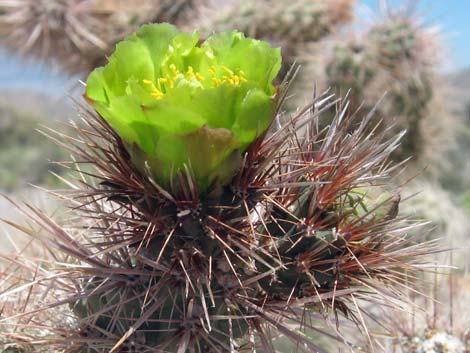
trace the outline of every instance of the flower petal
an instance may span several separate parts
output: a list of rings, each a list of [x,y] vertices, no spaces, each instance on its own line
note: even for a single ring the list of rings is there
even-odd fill
[[[233,125],[240,108],[241,103],[243,99],[250,87],[250,85],[244,85],[244,87],[237,87],[229,85],[221,85],[221,86],[214,88],[199,90],[192,99],[189,108],[201,115],[206,119],[209,127],[214,128],[225,128],[230,129]]]
[[[116,51],[111,56],[107,65],[103,68],[95,69],[91,74],[87,82],[87,96],[93,100],[105,102],[114,97],[126,95],[126,91],[129,79],[141,80],[148,79],[154,80],[161,70],[161,63],[173,38],[180,33],[173,25],[166,24],[156,26],[148,25],[141,28],[138,32],[119,43],[116,47]]]
[[[135,143],[140,146],[143,150],[152,155],[155,154],[156,146],[159,137],[158,130],[148,128],[152,123],[143,111],[138,98],[134,96],[123,96],[112,99],[109,106],[95,106],[99,113],[103,116],[125,141],[132,144]]]
[[[274,108],[271,97],[260,89],[251,89],[241,103],[241,107],[234,124],[232,130],[241,144],[241,150],[244,151],[248,146],[252,142],[264,132],[268,128],[272,121],[274,113]]]
[[[143,107],[142,109],[150,128],[153,128],[159,131],[159,135],[162,135],[170,133],[175,134],[184,134],[193,132],[206,123],[206,119],[195,112],[188,109],[183,106],[173,104],[165,100],[160,100],[150,107]]]
[[[219,65],[223,65],[234,71],[240,69],[245,73],[247,79],[253,81],[258,82],[259,86],[269,94],[273,94],[275,90],[271,83],[278,73],[281,67],[281,55],[280,48],[273,48],[266,42],[244,37],[243,33],[237,32],[223,32],[212,36],[202,45],[210,47],[217,59]]]
[[[240,164],[240,159],[236,155],[232,158],[227,158],[240,146],[234,135],[230,130],[222,128],[211,129],[206,126],[203,126],[195,132],[182,137],[187,147],[187,151],[192,169],[197,179],[201,181],[201,187],[205,188],[215,179],[221,179],[224,184],[227,179],[233,177]]]

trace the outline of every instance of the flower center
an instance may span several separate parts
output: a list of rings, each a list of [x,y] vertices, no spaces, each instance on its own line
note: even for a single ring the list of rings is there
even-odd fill
[[[226,84],[234,86],[238,86],[247,81],[245,74],[242,70],[237,70],[237,73],[225,66],[221,66],[220,69],[213,65],[208,70],[211,80],[205,84],[206,78],[199,72],[195,71],[192,66],[188,66],[186,72],[179,71],[173,63],[169,66],[171,73],[157,79],[157,83],[147,79],[142,80],[144,84],[150,89],[150,95],[157,100],[163,99],[166,93],[170,90],[174,88],[177,84],[183,80],[197,87],[211,88]]]
[[[217,68],[213,65],[208,71],[211,76],[213,87],[217,87],[225,83],[231,85],[238,86],[242,83],[247,81],[244,73],[242,70],[238,70],[238,74],[236,74],[231,70],[225,66],[221,66],[223,73],[221,79],[219,74],[218,76]]]

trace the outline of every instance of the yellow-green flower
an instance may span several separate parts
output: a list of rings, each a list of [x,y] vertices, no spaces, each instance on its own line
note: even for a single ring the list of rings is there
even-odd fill
[[[273,96],[276,90],[272,83],[281,66],[280,49],[271,47],[267,42],[251,39],[238,32],[226,32],[213,35],[201,44],[197,33],[183,33],[170,24],[144,25],[139,31],[117,45],[116,50],[109,60],[108,64],[93,71],[87,81],[86,96],[102,117],[106,119],[128,145],[137,166],[149,165],[156,180],[166,186],[179,170],[186,165],[192,170],[202,192],[216,179],[227,184],[239,166],[240,156],[256,138],[266,131],[273,118],[274,112]]]

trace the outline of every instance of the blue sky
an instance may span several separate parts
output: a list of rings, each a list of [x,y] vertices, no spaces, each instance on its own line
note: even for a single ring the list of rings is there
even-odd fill
[[[407,0],[412,3],[417,3],[419,12],[424,16],[426,25],[438,25],[444,34],[448,52],[443,55],[446,61],[444,65],[444,71],[453,71],[470,66],[470,0]],[[0,49],[0,88],[19,89],[26,87],[55,94],[60,94],[69,90],[76,80],[63,78],[56,72],[52,72],[49,68],[36,63],[22,61]],[[380,0],[359,0],[357,15],[373,18],[369,9],[376,10]],[[392,5],[405,3],[406,0],[386,0]]]
[[[61,95],[68,90],[72,84],[70,79],[65,78],[57,72],[52,70],[48,66],[35,62],[22,60],[18,57],[10,55],[4,50],[0,49],[0,89],[6,88],[10,90],[20,90],[26,88],[29,90],[44,92],[54,95]]]

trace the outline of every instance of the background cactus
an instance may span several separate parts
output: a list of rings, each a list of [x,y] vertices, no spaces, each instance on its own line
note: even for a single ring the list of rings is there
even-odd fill
[[[0,0],[0,24],[1,44],[16,52],[45,59],[52,59],[55,64],[73,74],[89,73],[94,67],[104,64],[106,55],[110,54],[118,41],[134,31],[142,24],[150,22],[165,22],[174,23],[183,28],[192,29],[196,23],[205,25],[206,36],[212,31],[237,29],[252,37],[269,40],[276,45],[282,47],[285,65],[283,71],[284,75],[292,63],[297,59],[299,50],[308,43],[315,42],[330,34],[341,24],[351,19],[354,0],[307,1],[299,0],[292,2],[264,0],[255,2],[249,1],[236,1],[225,11],[221,11],[217,1],[211,8],[208,0],[137,0],[132,2],[108,0],[21,0],[13,2],[6,0]]]
[[[135,0],[131,1],[97,0],[23,0],[14,1],[0,0],[0,30],[1,44],[16,52],[24,53],[28,58],[37,57],[44,59],[52,59],[54,64],[72,74],[87,73],[95,67],[104,63],[107,55],[113,51],[115,44],[127,35],[133,32],[141,25],[148,22],[165,22],[176,23],[184,26],[196,16],[199,8],[204,4],[204,0]]]
[[[205,32],[231,30],[236,29],[251,37],[267,40],[274,45],[282,48],[284,67],[282,71],[285,74],[293,63],[299,58],[299,51],[304,50],[309,43],[316,42],[332,33],[341,25],[351,20],[353,7],[355,0],[332,0],[328,1],[310,0],[279,1],[271,0],[251,1],[247,0],[233,1],[228,8],[222,11],[216,11],[208,12],[207,20],[201,21],[206,28]]]
[[[452,120],[448,113],[443,110],[440,100],[442,89],[438,88],[439,82],[437,73],[438,61],[436,54],[437,32],[432,28],[423,27],[416,15],[400,11],[392,13],[381,21],[373,25],[361,36],[346,42],[338,41],[331,52],[331,57],[327,60],[325,72],[326,77],[324,85],[344,94],[350,90],[351,112],[360,109],[367,111],[372,109],[383,94],[388,92],[378,107],[378,115],[387,120],[386,126],[392,124],[396,126],[392,133],[402,130],[408,130],[397,154],[398,159],[410,157],[425,163],[436,162],[442,154],[442,142],[449,137],[449,127],[453,127]],[[442,122],[445,114],[446,127]]]

